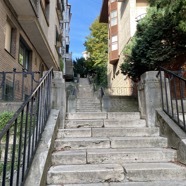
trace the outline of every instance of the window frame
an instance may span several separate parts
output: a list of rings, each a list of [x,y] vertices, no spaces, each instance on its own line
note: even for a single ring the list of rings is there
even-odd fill
[[[111,51],[115,51],[118,50],[118,35],[114,35],[111,37]],[[113,46],[116,46],[116,48],[113,48]],[[113,38],[115,38],[114,41]],[[115,37],[116,37],[116,38]]]
[[[41,7],[46,21],[48,26],[49,26],[49,13],[50,7],[49,9],[50,1],[51,0],[40,0]]]
[[[8,17],[6,23],[5,28],[6,26],[5,30],[6,28],[5,33],[5,39],[4,48],[7,53],[9,53],[15,60],[16,54],[16,44],[17,34],[17,30],[13,24]],[[7,27],[9,27],[9,33],[7,33]],[[8,40],[7,38],[8,36]]]
[[[116,26],[118,24],[117,15],[118,17],[117,13],[118,13],[116,9],[112,11],[111,10],[110,19],[110,26],[113,27],[111,26]]]
[[[32,52],[31,50],[26,43],[22,37],[21,36],[19,43],[19,49],[18,58],[18,62],[22,67],[23,68],[29,72],[29,70],[30,72],[32,68],[31,67],[31,58]],[[23,60],[21,64],[20,59],[20,55],[21,49],[23,53],[22,52],[23,59],[21,60]]]

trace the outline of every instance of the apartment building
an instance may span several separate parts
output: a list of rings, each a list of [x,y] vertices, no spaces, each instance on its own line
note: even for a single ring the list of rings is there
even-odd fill
[[[63,19],[61,22],[63,32],[63,36],[62,43],[63,43],[62,54],[64,66],[64,77],[66,81],[68,81],[72,80],[74,75],[73,71],[72,54],[69,49],[70,43],[70,39],[69,35],[70,31],[70,23],[72,14],[71,11],[71,6],[68,2],[68,0],[64,0],[64,4]]]
[[[131,37],[135,34],[137,22],[145,15],[148,5],[147,0],[103,0],[102,8],[100,15],[100,22],[108,23],[108,33],[109,41],[108,45],[109,51],[108,72],[108,90],[111,95],[126,95],[126,96],[134,94],[134,86],[132,81],[124,76],[121,72],[120,67],[124,60],[123,50],[126,44],[130,41]]]
[[[63,34],[61,23],[63,20],[65,8],[64,0],[0,0],[0,72],[12,71],[13,67],[17,71],[22,71],[23,68],[26,72],[41,71],[40,75],[35,75],[35,80],[37,80],[42,76],[42,72],[52,67],[56,70],[60,70],[60,65],[62,54],[62,38]],[[16,82],[16,86],[12,82],[13,77],[8,77],[3,88],[0,80],[0,93],[5,92],[11,90],[16,87],[18,92],[21,88],[22,85],[20,77]],[[0,75],[0,79],[2,80],[2,75]],[[30,89],[26,86],[26,90]]]

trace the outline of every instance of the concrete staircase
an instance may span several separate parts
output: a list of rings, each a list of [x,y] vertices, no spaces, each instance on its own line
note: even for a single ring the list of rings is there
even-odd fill
[[[55,150],[52,155],[52,165],[48,172],[47,181],[47,185],[54,186],[127,186],[186,186],[186,167],[177,163],[176,161],[177,155],[175,150],[167,148],[167,139],[159,136],[159,128],[147,128],[144,120],[141,120],[138,112],[114,112],[106,113],[98,111],[96,112],[89,111],[87,107],[86,112],[67,113],[65,124],[65,129],[59,129],[55,143]]]
[[[76,111],[79,112],[88,112],[86,111],[93,112],[100,112],[101,110],[100,100],[94,94],[92,89],[94,88],[89,84],[89,83],[87,78],[80,78],[79,85],[79,91],[77,95],[77,104]]]

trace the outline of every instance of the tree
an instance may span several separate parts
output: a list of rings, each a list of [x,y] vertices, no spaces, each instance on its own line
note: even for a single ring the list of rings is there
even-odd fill
[[[104,88],[107,84],[107,71],[108,51],[108,35],[107,24],[99,23],[99,18],[97,18],[92,24],[89,29],[90,29],[90,35],[86,37],[86,40],[84,44],[86,48],[87,51],[90,55],[89,60],[88,58],[87,63],[89,63],[93,64],[92,69],[96,74],[96,80],[97,85],[104,86]]]
[[[137,26],[137,30],[135,35],[133,38],[125,48],[124,53],[126,57],[123,64],[121,66],[122,73],[129,76],[133,81],[138,81],[141,75],[145,72],[151,70],[156,70],[160,65],[164,65],[170,63],[171,59],[175,58],[181,55],[186,54],[186,0],[149,0],[150,4],[150,7],[145,18],[142,19]]]
[[[88,69],[87,68],[85,59],[83,57],[81,58],[75,58],[77,59],[73,61],[74,75],[77,76],[77,74],[80,74],[80,77],[85,77],[87,75]]]

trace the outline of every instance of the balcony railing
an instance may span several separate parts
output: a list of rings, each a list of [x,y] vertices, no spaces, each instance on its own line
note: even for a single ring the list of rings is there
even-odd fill
[[[45,127],[51,108],[51,85],[53,73],[53,69],[50,69],[45,75],[40,82],[38,86],[34,89],[32,93],[28,98],[21,106],[0,132],[0,185],[5,186],[17,186],[24,185],[24,182],[27,175],[34,156],[41,138],[42,133]]]
[[[162,101],[162,107],[164,111],[165,112],[176,122],[178,126],[180,126],[186,133],[186,80],[184,76],[184,71],[176,71],[178,72],[167,70],[164,68],[160,68],[159,74],[160,74],[161,89]]]
[[[32,92],[34,88],[38,85],[39,81],[38,81],[40,76],[39,73],[40,73],[39,71],[31,72],[27,72],[24,68],[22,72],[17,72],[15,68],[14,68],[12,72],[0,72],[0,101],[24,101]]]

